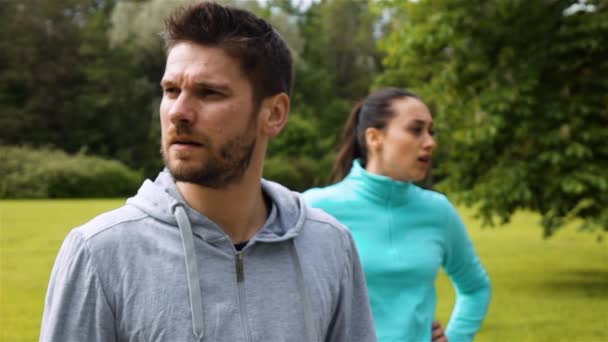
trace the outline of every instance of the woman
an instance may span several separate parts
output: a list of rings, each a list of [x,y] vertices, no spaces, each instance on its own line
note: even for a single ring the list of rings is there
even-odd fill
[[[431,114],[426,105],[414,94],[397,88],[384,88],[370,95],[352,110],[344,131],[343,140],[334,168],[337,183],[327,187],[311,189],[304,193],[304,198],[311,206],[321,208],[350,228],[357,246],[366,277],[378,342],[431,341],[431,326],[434,318],[436,301],[434,284],[439,267],[443,267],[456,289],[456,301],[446,331],[449,342],[470,341],[479,328],[490,301],[490,284],[486,273],[474,251],[459,215],[445,196],[416,186],[412,182],[422,180],[427,174],[436,145]]]

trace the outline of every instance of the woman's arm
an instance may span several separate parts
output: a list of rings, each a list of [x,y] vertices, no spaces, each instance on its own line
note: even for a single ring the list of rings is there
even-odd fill
[[[450,203],[447,212],[447,229],[446,252],[443,265],[456,291],[456,302],[446,329],[446,334],[450,342],[471,341],[480,327],[489,305],[491,294],[490,282],[487,274],[474,250],[463,223],[454,207]]]

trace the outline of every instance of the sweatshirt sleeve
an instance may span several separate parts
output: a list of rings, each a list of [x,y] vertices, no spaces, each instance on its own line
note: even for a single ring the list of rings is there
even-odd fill
[[[350,232],[347,231],[348,240],[344,250],[347,251],[348,257],[341,278],[340,293],[335,311],[326,336],[324,341],[331,342],[348,342],[352,341],[365,342],[372,342],[376,341],[375,333],[363,270],[359,260],[359,256]]]
[[[61,247],[52,270],[46,296],[39,341],[49,341],[66,342],[75,341],[106,342],[116,341],[116,334],[114,322],[114,316],[102,287],[85,241],[77,229],[68,234]]]
[[[446,255],[443,266],[456,291],[455,305],[446,329],[446,334],[450,342],[472,341],[473,337],[480,327],[489,305],[491,294],[490,282],[487,274],[474,250],[463,223],[454,207],[448,202],[447,224],[448,234],[446,249]]]

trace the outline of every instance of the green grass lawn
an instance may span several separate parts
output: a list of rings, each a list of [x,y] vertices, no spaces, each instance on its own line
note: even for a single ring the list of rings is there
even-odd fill
[[[477,251],[490,275],[493,287],[493,295],[489,313],[476,341],[608,341],[608,241],[596,242],[598,234],[579,233],[570,227],[549,240],[542,240],[537,216],[525,213],[518,214],[509,226],[490,229],[480,229],[478,221],[471,218],[469,211],[461,210]],[[38,337],[44,295],[50,271],[60,244],[70,228],[85,222],[96,214],[120,206],[123,200],[59,200],[51,201],[37,200],[33,201],[0,201],[0,341],[35,341]],[[438,282],[438,318],[446,323],[453,301],[453,292],[445,277],[441,276]]]
[[[490,276],[493,290],[489,313],[475,341],[608,341],[608,241],[598,242],[598,234],[579,232],[573,227],[567,227],[549,240],[542,239],[538,216],[528,213],[517,214],[508,226],[480,229],[480,223],[472,218],[471,211],[460,210],[466,223],[477,252]],[[438,304],[437,315],[442,322],[446,322],[453,304],[453,293],[447,277],[441,275],[437,285]]]

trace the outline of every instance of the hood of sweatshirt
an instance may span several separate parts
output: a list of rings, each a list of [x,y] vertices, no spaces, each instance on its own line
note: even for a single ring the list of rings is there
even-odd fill
[[[219,226],[203,215],[188,206],[176,186],[175,181],[166,168],[158,176],[154,182],[146,180],[135,196],[127,200],[127,204],[135,206],[152,217],[173,226],[179,229],[183,247],[192,319],[193,333],[200,342],[204,339],[203,300],[199,280],[199,270],[194,245],[193,234],[211,244],[230,239]],[[253,245],[256,241],[265,242],[279,242],[292,239],[298,235],[302,228],[305,220],[305,205],[300,196],[276,183],[261,180],[262,191],[269,197],[272,203],[271,211],[265,223],[261,228],[249,241],[248,245]],[[296,266],[298,290],[304,301],[305,319],[309,337],[316,336],[308,295],[304,288],[304,283],[301,263],[293,242],[292,255]]]
[[[152,217],[169,224],[178,227],[178,220],[175,213],[175,208],[179,206],[183,208],[192,227],[192,233],[211,243],[215,241],[228,239],[228,237],[217,224],[195,210],[189,207],[177,188],[174,180],[169,171],[164,169],[153,182],[147,179],[140,188],[135,196],[127,200],[127,204],[133,205]],[[302,228],[304,221],[306,207],[299,195],[272,181],[261,180],[262,190],[272,202],[271,211],[265,223],[257,233],[252,237],[251,241],[275,242],[287,240],[298,235]]]

